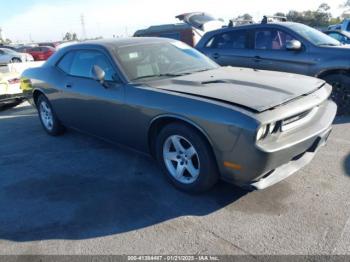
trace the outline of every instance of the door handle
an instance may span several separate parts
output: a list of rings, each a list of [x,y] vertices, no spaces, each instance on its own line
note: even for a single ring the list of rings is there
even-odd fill
[[[218,59],[220,56],[220,54],[216,53],[215,53],[211,56],[215,59]]]
[[[263,59],[259,56],[255,56],[254,59],[255,62],[259,62]]]
[[[66,83],[65,88],[72,88],[72,84],[67,84]]]

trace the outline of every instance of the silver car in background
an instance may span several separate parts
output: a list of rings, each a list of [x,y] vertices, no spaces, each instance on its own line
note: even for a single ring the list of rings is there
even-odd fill
[[[0,65],[8,64],[11,63],[30,62],[34,61],[33,57],[29,54],[25,53],[20,53],[10,49],[6,48],[0,48]]]
[[[263,189],[274,184],[291,175],[310,162],[319,148],[325,144],[331,131],[337,108],[329,98],[332,88],[322,80],[305,76],[277,72],[219,66],[196,50],[179,41],[161,38],[132,38],[128,39],[93,41],[62,48],[41,67],[29,69],[23,73],[23,83],[31,87],[30,99],[37,108],[42,125],[49,135],[60,135],[68,127],[99,137],[111,142],[125,145],[154,156],[167,177],[177,188],[189,192],[198,192],[210,189],[220,178],[238,185],[255,189]]]

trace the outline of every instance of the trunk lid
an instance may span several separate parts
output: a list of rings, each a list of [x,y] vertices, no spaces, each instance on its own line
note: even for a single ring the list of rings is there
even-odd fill
[[[224,22],[217,19],[209,14],[201,12],[193,12],[191,13],[187,13],[176,16],[176,18],[192,27],[200,30],[204,32],[205,32],[218,29],[224,26]]]

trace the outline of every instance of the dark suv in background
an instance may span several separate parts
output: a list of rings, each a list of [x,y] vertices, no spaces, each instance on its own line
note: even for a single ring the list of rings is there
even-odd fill
[[[332,95],[333,99],[338,105],[339,110],[338,114],[350,113],[350,49],[336,40],[321,32],[308,26],[302,24],[290,22],[268,22],[265,18],[261,24],[250,24],[234,27],[227,27],[206,33],[196,47],[200,51],[208,56],[222,66],[228,66],[247,67],[256,69],[280,71],[314,76],[325,80],[333,86],[333,91]]]

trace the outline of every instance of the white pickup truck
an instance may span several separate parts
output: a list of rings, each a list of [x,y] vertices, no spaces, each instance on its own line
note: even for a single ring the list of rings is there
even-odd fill
[[[350,32],[350,19],[344,19],[342,23],[333,25],[330,25],[328,28],[328,30],[333,30],[346,31]]]

